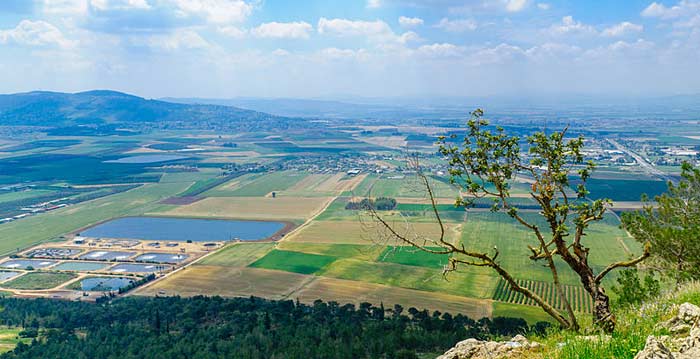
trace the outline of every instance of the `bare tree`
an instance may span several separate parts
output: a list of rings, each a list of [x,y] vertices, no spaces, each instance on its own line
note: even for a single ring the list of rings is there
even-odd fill
[[[549,134],[539,132],[527,137],[523,143],[519,137],[507,135],[502,127],[491,128],[484,118],[482,110],[475,110],[468,122],[468,132],[461,145],[452,145],[445,136],[439,139],[439,151],[448,163],[451,182],[461,189],[455,205],[470,209],[476,199],[486,197],[494,199],[492,210],[504,212],[516,222],[534,234],[536,241],[529,245],[530,259],[535,262],[544,262],[551,272],[551,277],[561,302],[567,310],[562,314],[546,299],[519,283],[499,261],[499,251],[495,246],[492,252],[469,248],[462,243],[448,241],[436,198],[428,176],[423,173],[417,160],[412,164],[426,192],[440,231],[437,239],[411,235],[407,230],[398,228],[375,209],[368,209],[367,214],[389,238],[425,252],[448,256],[449,260],[445,274],[455,270],[461,265],[492,268],[508,283],[511,289],[531,299],[563,327],[578,330],[579,324],[561,284],[556,258],[560,259],[575,273],[594,303],[594,322],[607,333],[615,329],[615,317],[610,308],[609,298],[600,282],[615,268],[634,266],[649,256],[649,245],[645,244],[643,253],[637,258],[611,263],[597,274],[588,261],[591,248],[585,245],[586,232],[591,224],[603,219],[611,200],[587,200],[586,182],[596,165],[590,161],[585,161],[581,150],[584,145],[583,137],[566,139],[567,129]],[[528,177],[533,180],[529,194],[540,209],[539,214],[546,224],[541,227],[539,223],[525,218],[511,199],[511,187],[519,176]],[[575,176],[579,177],[575,192],[571,188],[571,179]],[[521,153],[521,144],[527,149],[527,153]]]

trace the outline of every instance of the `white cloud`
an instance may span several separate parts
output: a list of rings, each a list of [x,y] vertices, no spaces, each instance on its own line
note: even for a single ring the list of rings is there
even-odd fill
[[[495,47],[482,49],[478,51],[471,57],[470,62],[473,65],[500,64],[510,62],[517,57],[521,57],[525,55],[524,51],[519,47],[503,43]]]
[[[545,11],[550,9],[551,7],[551,5],[547,3],[537,3],[537,7],[541,10],[545,10]]]
[[[151,7],[146,0],[90,0],[90,5],[96,9],[101,11],[114,10],[143,9],[150,9]]]
[[[608,37],[619,37],[637,33],[642,32],[644,28],[642,25],[635,24],[628,22],[622,22],[611,27],[607,28],[602,31],[602,35]]]
[[[380,20],[372,21],[357,21],[335,18],[337,19],[329,19],[322,17],[318,23],[318,32],[322,34],[328,34],[345,37],[350,36],[371,36],[387,34],[392,32],[389,26],[384,22]]]
[[[664,19],[669,19],[683,17],[689,17],[700,12],[700,1],[694,0],[682,0],[677,3],[679,4],[669,7],[668,7],[660,3],[654,2],[642,11],[641,15],[645,17],[656,17]]]
[[[223,34],[230,37],[238,39],[243,38],[245,37],[246,33],[246,31],[239,28],[240,27],[232,26],[223,26],[218,28],[218,31]]]
[[[406,27],[414,27],[422,25],[424,22],[424,20],[420,18],[416,17],[410,17],[400,16],[398,21],[401,26]]]
[[[380,8],[382,4],[381,5],[381,0],[367,0],[366,5],[367,8],[373,9]]]
[[[566,16],[562,18],[561,23],[552,25],[549,29],[550,33],[555,35],[578,34],[589,34],[596,33],[596,30],[592,26],[584,24],[585,23],[575,21],[572,16]]]
[[[365,37],[371,41],[383,43],[392,42],[405,43],[411,41],[416,41],[420,39],[416,33],[410,31],[401,35],[395,34],[386,22],[380,20],[370,21],[339,19],[329,19],[321,17],[317,26],[318,33],[332,35],[342,37],[356,37],[360,36]]]
[[[272,52],[272,55],[280,57],[286,56],[290,55],[290,52],[284,49],[280,49],[278,48]]]
[[[287,23],[271,22],[262,24],[259,26],[250,30],[251,34],[257,37],[264,38],[274,38],[297,39],[305,39],[309,38],[310,33],[313,29],[311,24],[304,22],[293,22]]]
[[[356,50],[348,49],[330,48],[326,48],[318,51],[318,56],[323,59],[330,60],[338,61],[357,60],[363,60],[367,59],[368,55],[367,51],[363,49]]]
[[[463,47],[448,43],[435,43],[433,44],[420,46],[417,50],[417,53],[420,55],[433,58],[446,57],[459,57],[464,55],[465,51]]]
[[[184,49],[202,49],[207,48],[211,45],[196,32],[191,30],[180,30],[167,35],[155,35],[148,38],[148,45],[153,48],[169,51],[172,51]]]
[[[463,19],[451,20],[447,18],[442,18],[438,24],[434,26],[449,32],[460,32],[471,31],[475,30],[478,26],[474,20],[468,19]]]
[[[63,48],[68,48],[74,46],[76,42],[66,39],[61,31],[53,25],[44,21],[40,21],[22,20],[14,29],[0,30],[0,43],[4,44],[13,43],[18,45],[33,46],[55,46]]]
[[[87,0],[43,0],[43,11],[48,14],[69,15],[81,15],[86,13],[88,8]]]
[[[241,0],[168,0],[173,2],[177,8],[180,15],[184,17],[191,16],[200,16],[206,19],[208,22],[220,24],[235,23],[240,23],[247,19],[253,9],[253,5]]]
[[[505,7],[506,11],[511,12],[517,12],[521,11],[527,6],[528,2],[528,0],[508,0],[505,5]]]

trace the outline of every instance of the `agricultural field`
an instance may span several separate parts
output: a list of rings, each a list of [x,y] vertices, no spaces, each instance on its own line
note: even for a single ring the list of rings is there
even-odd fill
[[[275,246],[273,243],[237,243],[226,247],[204,258],[198,262],[198,265],[220,266],[235,267],[245,267],[263,256]]]
[[[77,278],[77,275],[70,273],[42,272],[30,272],[2,284],[2,286],[9,289],[30,290],[42,290],[54,288],[70,280]]]
[[[234,297],[239,296],[243,297],[258,296],[273,299],[286,299],[298,288],[314,277],[294,273],[256,268],[240,268],[223,266],[195,265],[186,268],[170,276],[164,278],[150,285],[136,290],[134,295],[163,295],[159,293],[170,295],[192,296],[199,295],[216,295]]]
[[[0,214],[15,215],[12,211],[32,203],[67,198],[68,206],[0,224],[0,254],[9,255],[40,243],[65,240],[93,225],[120,217],[149,215],[184,218],[232,219],[290,222],[297,226],[279,241],[230,243],[134,291],[133,295],[188,295],[258,296],[276,299],[298,299],[310,303],[317,299],[357,303],[364,301],[469,314],[475,318],[493,315],[526,316],[528,320],[543,319],[542,311],[510,292],[493,272],[485,268],[463,267],[444,278],[442,272],[448,257],[421,252],[394,241],[387,241],[387,232],[357,210],[345,209],[348,202],[370,197],[389,197],[396,200],[397,206],[380,214],[402,234],[418,241],[439,238],[440,232],[424,189],[407,168],[398,149],[406,144],[422,148],[423,163],[432,169],[429,174],[448,242],[486,251],[499,250],[501,262],[518,280],[545,296],[551,295],[549,271],[527,259],[527,245],[535,243],[532,235],[505,215],[491,212],[492,198],[476,199],[474,209],[454,208],[454,200],[460,193],[444,174],[443,162],[430,149],[437,130],[418,126],[398,135],[376,128],[372,135],[359,135],[359,128],[318,134],[279,135],[274,133],[230,134],[169,132],[105,138],[98,136],[53,137],[27,141],[7,141],[0,150],[0,183],[9,188],[0,191]],[[589,182],[589,189],[596,197],[611,197],[625,209],[638,208],[642,191],[653,195],[666,188],[664,182],[628,166],[603,166],[600,174]],[[585,240],[594,248],[590,258],[595,268],[639,252],[640,246],[619,228],[619,220],[611,213],[603,222],[594,224]],[[14,278],[5,284],[14,288],[45,289],[71,280],[74,274],[40,271]],[[529,180],[521,177],[512,189],[512,200],[529,220],[537,221],[536,205],[528,196]],[[591,310],[580,290],[576,276],[564,269],[561,276],[578,311]],[[27,182],[35,186],[15,191],[12,185]]]
[[[302,243],[354,244],[370,245],[374,244],[385,245],[399,245],[393,240],[389,239],[384,231],[376,223],[345,220],[346,221],[335,221],[315,220],[301,230],[289,236],[287,240],[291,242]],[[426,223],[400,222],[396,221],[398,233],[416,238],[438,238],[440,234],[440,227],[433,223]],[[446,224],[446,240],[454,242],[461,236],[461,225],[457,224]]]
[[[525,280],[517,280],[519,285],[529,289],[536,294],[548,302],[553,304],[554,308],[563,311],[567,309],[558,294],[553,283]],[[566,285],[562,287],[565,295],[574,311],[585,313],[591,313],[593,304],[590,297],[581,286],[576,286]],[[505,280],[500,279],[494,293],[493,299],[499,301],[507,303],[532,306],[538,306],[532,299],[526,297],[520,293],[513,291]]]
[[[269,252],[263,257],[252,263],[249,267],[271,269],[303,274],[313,274],[323,270],[327,266],[335,261],[338,258],[324,255],[306,253],[281,250],[274,250]]]
[[[309,218],[314,214],[322,209],[333,198],[321,197],[280,197],[276,198],[268,197],[209,197],[194,203],[173,208],[161,213],[169,216],[227,218],[272,220],[304,220]]]

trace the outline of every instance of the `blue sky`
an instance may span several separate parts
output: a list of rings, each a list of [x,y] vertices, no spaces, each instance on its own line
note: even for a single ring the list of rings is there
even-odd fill
[[[330,1],[238,0],[1,0],[0,5],[0,92],[7,93],[38,89],[64,91],[109,88],[145,96],[216,97],[256,96],[265,97],[389,97],[418,96],[431,97],[516,96],[520,94],[554,96],[594,95],[605,96],[649,96],[700,93],[700,0],[623,0],[355,0]]]

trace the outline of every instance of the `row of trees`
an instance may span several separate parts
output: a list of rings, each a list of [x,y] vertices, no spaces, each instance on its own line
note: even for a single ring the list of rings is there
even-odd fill
[[[523,319],[501,318],[475,320],[465,316],[395,306],[389,309],[363,302],[360,306],[317,301],[312,306],[290,301],[273,301],[256,298],[223,299],[219,297],[168,298],[143,298],[125,297],[102,304],[48,300],[0,299],[0,324],[25,327],[26,337],[39,337],[29,344],[19,344],[16,349],[0,356],[4,359],[25,358],[174,358],[387,358],[417,358],[417,353],[440,353],[465,337],[488,338],[545,330],[548,323],[540,323],[530,328]]]
[[[429,253],[449,256],[449,263],[445,270],[446,274],[464,265],[491,268],[510,285],[511,289],[531,299],[564,328],[575,330],[580,328],[576,314],[570,304],[560,280],[560,272],[567,269],[575,273],[594,303],[593,314],[594,323],[607,332],[613,332],[616,320],[602,280],[618,268],[633,268],[650,256],[657,269],[673,276],[678,280],[698,278],[700,253],[700,171],[684,163],[682,179],[679,185],[669,184],[669,192],[655,199],[659,206],[648,205],[641,211],[625,215],[623,221],[624,228],[643,244],[643,251],[638,256],[609,264],[598,271],[588,261],[593,250],[586,241],[586,235],[591,225],[602,220],[612,203],[609,199],[589,200],[586,184],[596,165],[583,157],[584,137],[568,137],[567,128],[549,133],[539,132],[524,138],[507,134],[503,128],[491,126],[483,117],[483,111],[475,110],[467,124],[467,135],[459,142],[455,136],[439,138],[439,152],[447,163],[452,184],[459,187],[461,195],[455,202],[456,207],[473,208],[475,199],[490,198],[495,202],[492,210],[506,213],[518,224],[533,234],[536,242],[526,244],[530,260],[548,267],[559,299],[566,309],[563,313],[554,308],[553,298],[544,298],[517,282],[512,273],[502,265],[497,246],[491,251],[485,251],[446,240],[446,233],[428,177],[422,173],[420,163],[411,161],[431,203],[440,235],[432,238],[408,234],[372,207],[366,209],[373,222],[379,224],[378,241],[398,241]],[[532,182],[529,195],[537,204],[540,217],[538,221],[521,214],[516,201],[512,200],[511,191],[514,184],[522,178],[529,178]]]
[[[397,205],[397,201],[393,198],[379,197],[374,199],[366,198],[362,199],[359,201],[350,201],[347,203],[345,208],[349,210],[371,210],[386,211],[395,209]]]

